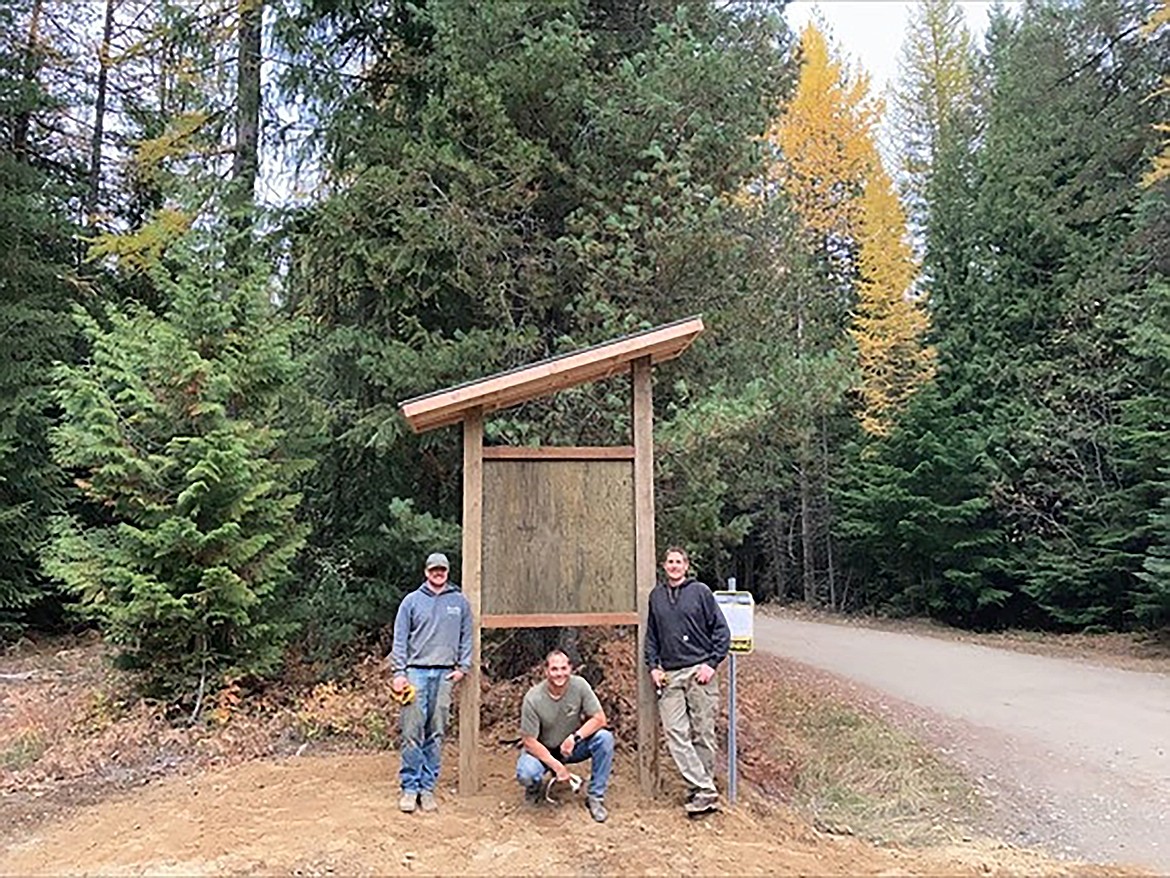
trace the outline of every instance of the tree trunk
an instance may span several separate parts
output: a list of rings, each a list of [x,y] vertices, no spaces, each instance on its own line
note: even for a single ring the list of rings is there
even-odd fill
[[[255,187],[258,174],[258,152],[260,121],[261,81],[261,43],[264,0],[239,0],[239,37],[238,41],[236,137],[232,169],[232,194],[230,204],[234,222],[240,230],[247,229],[255,200]]]
[[[26,85],[34,82],[40,68],[40,53],[38,49],[39,30],[43,4],[43,0],[34,0],[31,12],[26,53],[23,65],[22,79]],[[29,154],[28,136],[31,123],[31,109],[23,109],[14,118],[11,148],[15,156],[28,162]]]
[[[838,605],[832,532],[832,511],[829,493],[829,455],[828,432],[824,416],[822,415],[821,435],[822,467],[821,480],[824,503],[824,517],[826,562],[829,593],[830,607],[834,609],[844,609]]]
[[[116,4],[116,0],[106,0],[102,39],[99,51],[99,67],[95,100],[93,133],[91,138],[87,193],[83,205],[83,222],[87,225],[92,225],[97,211],[101,177],[101,164],[109,69],[111,65],[110,46]]]
[[[801,458],[799,462],[799,479],[801,518],[801,542],[803,592],[805,603],[815,604],[817,600],[815,565],[815,542],[812,519],[812,487],[809,469],[809,443],[807,437],[801,441]]]

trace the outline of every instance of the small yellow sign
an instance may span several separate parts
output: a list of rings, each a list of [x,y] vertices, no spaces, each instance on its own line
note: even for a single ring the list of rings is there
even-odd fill
[[[714,596],[729,626],[731,638],[729,651],[733,654],[750,654],[754,649],[753,627],[754,623],[754,600],[750,592],[742,591],[713,591]]]

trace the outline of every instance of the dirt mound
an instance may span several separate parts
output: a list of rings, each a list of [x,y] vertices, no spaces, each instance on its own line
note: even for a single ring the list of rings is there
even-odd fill
[[[835,703],[820,704],[816,689],[775,659],[759,656],[742,663],[739,681],[741,797],[738,807],[694,822],[680,808],[682,788],[663,752],[665,794],[648,800],[637,787],[632,743],[636,738],[634,643],[632,637],[600,637],[592,644],[586,635],[584,672],[593,682],[618,737],[619,753],[608,802],[612,818],[603,827],[593,823],[575,797],[560,807],[526,810],[514,778],[518,709],[524,690],[541,676],[539,665],[510,680],[484,684],[482,716],[483,792],[469,799],[455,797],[457,745],[448,745],[438,815],[403,815],[396,810],[395,708],[389,702],[386,672],[375,656],[359,663],[342,679],[314,685],[303,680],[252,693],[230,687],[213,697],[204,723],[173,727],[158,710],[126,697],[126,680],[108,669],[101,643],[87,640],[46,644],[4,657],[0,688],[0,874],[434,874],[741,874],[1126,875],[1125,869],[1069,865],[992,842],[912,847],[866,841],[856,824],[805,818],[787,805],[803,794],[818,741],[867,726]],[[928,824],[940,819],[934,804],[926,808]],[[867,790],[857,784],[848,790],[851,800]],[[876,796],[890,798],[882,784]]]
[[[14,842],[0,858],[0,874],[198,875],[215,873],[321,875],[481,874],[634,875],[663,874],[1034,875],[1117,875],[1120,871],[1059,864],[1027,852],[979,844],[928,850],[874,847],[856,839],[816,833],[792,813],[754,795],[729,812],[690,821],[673,802],[645,800],[634,786],[634,767],[628,759],[620,760],[609,800],[611,816],[606,825],[592,824],[576,796],[557,807],[527,808],[513,779],[514,750],[496,748],[486,756],[484,792],[464,800],[453,795],[454,772],[446,769],[439,813],[404,815],[394,809],[396,760],[392,754],[337,755],[254,762],[195,777],[170,779],[136,793],[82,808],[59,822],[45,824]],[[445,764],[457,765],[454,751],[449,751]]]

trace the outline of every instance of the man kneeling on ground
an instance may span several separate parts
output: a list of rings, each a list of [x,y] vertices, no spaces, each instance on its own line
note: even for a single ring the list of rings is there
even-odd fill
[[[606,729],[607,719],[596,695],[586,679],[572,674],[568,656],[560,650],[552,650],[546,657],[545,666],[546,680],[531,687],[523,699],[521,714],[521,738],[523,749],[517,764],[517,779],[525,789],[527,801],[534,804],[541,801],[543,777],[546,771],[552,772],[558,782],[568,783],[571,778],[567,765],[591,759],[591,773],[585,805],[594,821],[605,822],[607,815],[604,799],[612,766],[614,747],[613,734]]]

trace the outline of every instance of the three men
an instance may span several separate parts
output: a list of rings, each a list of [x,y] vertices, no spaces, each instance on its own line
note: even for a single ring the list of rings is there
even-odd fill
[[[522,752],[517,763],[517,779],[525,789],[527,799],[534,804],[540,800],[545,772],[552,772],[557,781],[567,783],[572,779],[567,766],[591,759],[591,772],[585,805],[594,821],[605,822],[608,815],[604,802],[614,755],[614,737],[607,727],[607,718],[593,689],[585,679],[572,673],[568,656],[560,650],[553,650],[546,655],[545,668],[546,680],[530,688],[523,699],[521,717]]]
[[[434,792],[440,770],[441,746],[450,712],[453,686],[469,671],[472,654],[472,622],[470,605],[458,586],[448,581],[449,565],[446,555],[436,552],[428,556],[425,565],[425,581],[402,600],[396,615],[393,644],[390,658],[394,674],[392,689],[404,702],[400,717],[402,738],[399,809],[404,812],[437,810]],[[413,688],[413,698],[409,694],[408,686]]]
[[[669,752],[689,788],[685,809],[689,815],[699,814],[718,808],[718,795],[714,781],[714,757],[716,750],[715,720],[719,704],[715,670],[728,654],[730,643],[729,627],[708,585],[688,577],[690,560],[682,548],[673,545],[666,552],[663,566],[667,581],[656,586],[650,594],[644,658],[659,696],[658,706]]]
[[[663,567],[666,577],[650,594],[644,659],[659,696],[659,710],[669,751],[689,789],[685,810],[694,816],[718,808],[718,794],[714,781],[715,723],[717,708],[716,668],[728,655],[731,633],[708,585],[688,577],[690,560],[684,550],[674,545],[666,552]],[[448,582],[449,564],[445,555],[433,552],[426,560],[424,583],[404,598],[396,615],[391,661],[394,673],[392,688],[403,704],[401,715],[402,744],[399,809],[405,812],[436,810],[434,792],[440,768],[441,745],[449,716],[453,686],[470,670],[472,625],[470,605],[456,584]],[[609,815],[604,802],[614,755],[614,740],[604,711],[589,682],[573,673],[566,653],[554,649],[545,658],[545,680],[528,689],[521,707],[522,750],[515,773],[529,800],[537,803],[545,792],[544,775],[566,784],[574,780],[566,766],[591,760],[591,772],[585,804],[593,820],[604,823]]]

